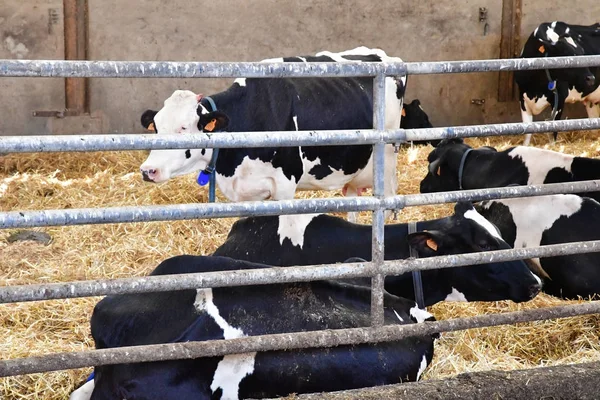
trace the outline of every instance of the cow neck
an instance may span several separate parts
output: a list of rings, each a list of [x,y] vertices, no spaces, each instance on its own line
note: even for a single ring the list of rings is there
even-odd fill
[[[219,152],[219,148],[214,148],[211,157],[210,161],[204,170],[201,171],[197,179],[197,181],[200,186],[204,186],[208,183],[210,183],[209,188],[209,202],[215,202],[215,174],[216,164]],[[213,112],[217,111],[217,107],[213,99],[209,96],[206,96],[202,99],[206,99],[211,108]]]
[[[419,270],[412,271],[413,285],[415,297],[417,304],[420,309],[425,309],[424,294],[423,288],[421,271]],[[408,235],[412,234],[417,232],[417,222],[410,222],[408,225]],[[418,252],[409,242],[409,253],[411,258],[418,259]]]
[[[469,154],[473,149],[474,148],[468,148],[463,154],[460,161],[458,172],[458,178],[459,190],[463,190],[463,180],[464,168],[467,157]]]

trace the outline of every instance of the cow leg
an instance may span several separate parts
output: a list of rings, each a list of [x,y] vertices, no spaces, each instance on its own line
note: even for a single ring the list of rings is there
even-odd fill
[[[589,102],[590,103],[585,104],[588,117],[589,118],[600,118],[600,105]]]
[[[343,188],[342,190],[342,194],[347,197],[355,197],[360,196],[362,190],[355,187],[350,184],[346,184]],[[347,216],[348,221],[353,223],[357,223],[357,220],[358,212],[349,212],[348,211]]]
[[[532,123],[533,121],[533,116],[529,110],[523,110],[522,108],[521,112],[522,118],[523,123]],[[525,137],[523,144],[525,146],[529,146],[532,134],[526,134]]]

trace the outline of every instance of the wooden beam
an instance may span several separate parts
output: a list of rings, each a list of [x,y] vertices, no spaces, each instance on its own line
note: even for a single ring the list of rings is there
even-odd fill
[[[65,60],[86,60],[88,55],[87,53],[88,41],[88,5],[87,0],[63,0],[64,18],[64,36]],[[89,113],[89,95],[88,87],[89,83],[87,78],[65,78],[65,105],[66,109],[78,114]]]
[[[521,23],[522,17],[522,0],[502,0],[502,7],[501,37],[499,58],[514,58],[519,57],[521,49],[520,40]],[[498,89],[498,101],[503,102],[512,101],[517,99],[517,88],[514,79],[514,74],[511,70],[507,72],[499,72]]]

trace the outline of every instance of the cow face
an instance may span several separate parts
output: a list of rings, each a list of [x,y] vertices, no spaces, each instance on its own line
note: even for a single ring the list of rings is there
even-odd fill
[[[401,128],[406,129],[412,129],[429,128],[433,127],[429,120],[428,116],[422,107],[418,99],[414,99],[411,103],[405,104],[403,106],[401,124]]]
[[[554,21],[554,22],[540,24],[532,34],[534,40],[537,40],[539,57],[550,56],[548,57],[580,56],[586,54],[584,49],[579,39],[580,35],[566,24],[562,22]],[[587,91],[595,85],[596,78],[589,68],[566,68],[562,69],[553,69],[549,71],[550,75],[553,80],[559,80],[568,82],[576,87]]]
[[[462,139],[447,139],[440,142],[434,150],[428,155],[429,169],[427,174],[420,184],[420,189],[421,193],[426,193],[448,191],[459,190],[459,182],[458,173],[462,156],[471,147],[463,143]]]
[[[508,299],[517,302],[528,301],[537,295],[541,289],[541,280],[530,271],[526,263],[521,260],[492,263],[462,267],[441,269],[438,277],[449,284],[450,289],[445,300],[480,301],[496,301]],[[511,248],[501,237],[497,228],[477,212],[470,202],[458,202],[455,207],[455,215],[447,220],[448,226],[443,229],[416,233],[409,235],[409,241],[419,252],[422,257],[498,250]]]
[[[145,111],[142,115],[141,122],[144,127],[159,134],[184,134],[219,131],[224,129],[228,123],[228,119],[226,115],[218,111],[210,112],[200,104],[203,95],[197,95],[191,91],[177,90],[172,96],[165,100],[163,108],[157,112],[152,110]],[[212,154],[212,149],[176,149],[172,150],[152,150],[144,163],[140,167],[143,179],[150,182],[164,182],[171,178],[205,169],[210,161]]]

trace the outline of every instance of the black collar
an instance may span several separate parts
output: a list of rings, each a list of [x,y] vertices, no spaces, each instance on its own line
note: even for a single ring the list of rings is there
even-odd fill
[[[420,309],[425,309],[424,295],[421,272],[420,270],[412,270],[413,284],[415,298],[417,305]],[[417,231],[417,222],[410,222],[408,225],[408,233],[409,235]],[[414,247],[409,245],[409,253],[411,258],[418,259],[418,253]]]
[[[473,149],[474,148],[469,148],[464,152],[459,165],[458,176],[459,190],[463,190],[463,186],[462,185],[464,168],[465,162],[468,155]]]

